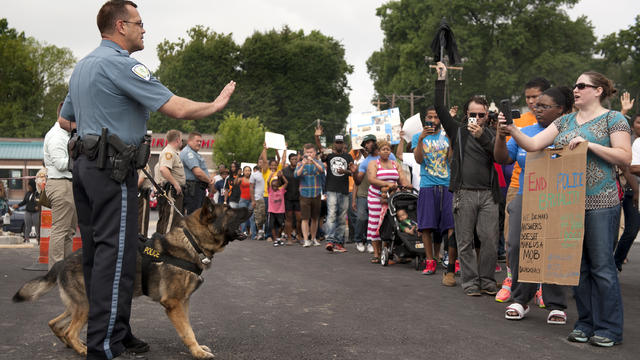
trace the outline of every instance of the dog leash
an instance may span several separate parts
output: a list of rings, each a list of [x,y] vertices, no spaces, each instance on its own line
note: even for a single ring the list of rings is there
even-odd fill
[[[207,265],[211,263],[211,259],[205,256],[203,251],[193,238],[193,237],[186,227],[183,227],[183,232],[186,237],[198,254],[200,261],[205,265]]]
[[[175,205],[173,200],[167,196],[166,192],[157,184],[153,178],[146,169],[147,168],[143,168],[141,169],[145,175],[156,189],[159,195],[159,196],[164,197],[174,210],[182,217],[184,217],[180,210],[179,211]]]

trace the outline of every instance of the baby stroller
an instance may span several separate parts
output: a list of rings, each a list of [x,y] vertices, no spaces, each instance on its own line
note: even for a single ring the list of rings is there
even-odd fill
[[[418,191],[415,189],[402,188],[390,196],[388,200],[388,209],[385,215],[380,228],[380,234],[383,244],[380,259],[383,266],[389,265],[389,260],[393,258],[394,254],[400,258],[414,258],[415,266],[416,270],[419,270],[421,263],[425,260],[424,246],[421,238],[417,235],[411,235],[400,230],[399,222],[396,216],[398,210],[402,209],[406,210],[410,219],[415,222],[417,218]]]

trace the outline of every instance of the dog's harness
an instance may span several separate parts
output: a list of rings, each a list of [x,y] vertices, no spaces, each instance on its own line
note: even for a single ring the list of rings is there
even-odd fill
[[[200,276],[203,270],[194,263],[171,255],[166,253],[161,253],[153,247],[153,240],[157,239],[164,243],[166,239],[163,235],[156,233],[149,239],[139,233],[138,238],[139,240],[138,249],[141,255],[141,281],[142,291],[144,295],[149,295],[149,280],[151,265],[153,263],[164,263],[172,265]],[[183,227],[183,232],[191,244],[198,254],[201,262],[206,265],[210,263],[211,259],[205,256],[202,250],[197,244],[187,229]]]

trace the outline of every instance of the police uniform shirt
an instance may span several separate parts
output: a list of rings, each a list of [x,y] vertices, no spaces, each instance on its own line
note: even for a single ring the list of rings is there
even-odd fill
[[[138,169],[138,175],[139,179],[140,177],[144,178],[144,179],[140,187],[141,190],[147,190],[152,188],[152,184],[145,174],[141,168],[139,171]],[[145,170],[150,173],[150,169],[148,164],[145,166]]]
[[[198,180],[191,170],[195,167],[199,167],[208,177],[208,171],[205,160],[199,153],[195,151],[187,145],[182,150],[180,153],[180,158],[184,165],[184,170],[187,181]]]
[[[146,123],[149,117],[149,111],[156,111],[174,95],[153,76],[147,68],[135,59],[130,57],[128,52],[111,40],[102,40],[100,46],[87,56],[78,62],[69,81],[69,91],[61,111],[61,117],[77,123],[78,133],[80,137],[90,134],[100,135],[103,127],[107,128],[110,134],[115,134],[123,141],[128,144],[138,145],[146,132]]]
[[[158,167],[163,166],[167,167],[172,175],[179,185],[184,186],[186,183],[184,167],[178,152],[171,148],[171,146],[166,146],[160,154],[158,163]],[[160,173],[159,168],[157,173]],[[167,179],[162,179],[165,181]]]

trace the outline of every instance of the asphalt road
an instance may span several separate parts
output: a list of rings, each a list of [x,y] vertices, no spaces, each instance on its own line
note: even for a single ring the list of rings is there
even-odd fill
[[[583,359],[635,359],[640,349],[640,246],[632,249],[630,262],[620,276],[625,308],[625,342],[609,350],[565,341],[576,317],[574,301],[569,299],[569,324],[564,326],[546,325],[546,311],[534,307],[525,320],[517,322],[503,319],[505,304],[496,303],[493,297],[472,298],[464,295],[460,287],[447,288],[440,285],[441,270],[434,276],[424,276],[415,271],[411,264],[385,267],[370,264],[368,254],[357,253],[351,245],[348,253],[332,254],[321,248],[284,247],[274,248],[264,241],[232,242],[224,252],[216,256],[212,268],[202,276],[207,280],[191,298],[191,322],[199,342],[212,348],[217,359],[368,359]],[[73,351],[65,347],[50,331],[46,323],[63,310],[56,288],[34,303],[13,304],[10,299],[23,282],[44,273],[21,270],[33,263],[37,255],[37,248],[1,248],[0,256],[0,359],[24,360],[41,359],[81,359]],[[150,343],[149,359],[191,359],[189,353],[177,335],[161,306],[144,297],[134,300],[132,323],[135,335]]]

